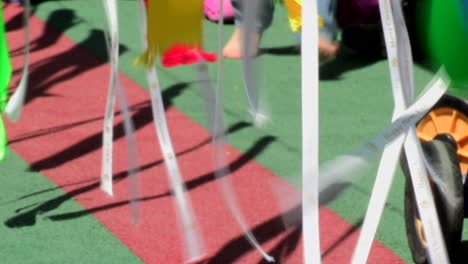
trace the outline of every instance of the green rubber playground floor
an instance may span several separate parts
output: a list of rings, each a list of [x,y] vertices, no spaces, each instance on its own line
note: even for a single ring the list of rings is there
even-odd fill
[[[293,48],[297,42],[296,36],[289,31],[285,10],[280,6],[275,13],[274,24],[265,34],[261,44],[260,71],[268,108],[273,122],[262,128],[248,127],[228,135],[229,144],[242,152],[247,151],[251,144],[265,136],[272,136],[276,139],[265,149],[256,156],[255,160],[279,176],[300,188],[301,160],[301,73],[300,56]],[[320,96],[320,158],[322,162],[349,151],[390,123],[393,105],[388,67],[386,60],[374,61],[347,54],[342,54],[333,62],[321,67]],[[53,228],[57,244],[53,246],[57,254],[51,263],[63,263],[62,259],[69,259],[68,263],[96,263],[91,249],[106,254],[118,254],[119,263],[134,263],[140,261],[108,231],[102,229],[91,214],[77,220],[74,224],[82,235],[86,232],[86,242],[79,247],[66,246],[67,241],[80,241],[69,237],[81,235],[59,222],[41,222],[41,228],[21,229],[20,234],[40,240]],[[91,0],[43,1],[35,6],[35,15],[62,31],[68,37],[101,59],[105,59],[104,42],[86,40],[90,31],[107,29],[107,25],[101,1]],[[37,172],[27,170],[28,165],[14,152],[10,152],[6,160],[0,164],[0,186],[15,186],[0,193],[0,218],[5,219],[11,218],[11,212],[18,209],[18,204],[7,203],[23,194],[49,189],[44,195],[54,197],[63,192]],[[167,91],[165,100],[206,128],[203,104],[200,98],[196,72],[193,67],[160,68],[159,75],[163,90]],[[406,237],[403,206],[404,192],[404,176],[398,168],[389,198],[376,238],[406,262],[412,263]],[[133,61],[141,52],[136,2],[131,0],[118,0],[121,43],[120,71],[143,87],[147,86],[144,72],[134,67]],[[353,225],[362,223],[380,157],[375,157],[371,167],[356,180],[335,200],[328,205],[334,211]],[[247,110],[247,102],[243,86],[240,61],[225,60],[224,73],[224,97],[226,126],[251,120]],[[19,255],[23,263],[35,263],[33,258],[39,254],[46,254],[50,250],[35,243],[31,245],[24,245],[24,250],[1,256],[8,263],[17,263]],[[19,235],[17,230],[1,225],[0,230],[0,248],[4,249],[10,247],[18,250],[17,242],[12,243]],[[206,21],[205,41],[206,51],[217,51],[217,24]],[[414,74],[416,94],[420,93],[434,74],[415,65]],[[69,199],[54,211],[68,211],[81,206]],[[36,197],[25,201],[19,200],[25,208],[35,203]],[[235,26],[226,25],[224,38],[228,38]],[[210,70],[214,79],[216,75],[216,64],[211,64]],[[468,240],[468,228],[464,228],[464,240]],[[105,237],[106,245],[99,242]],[[56,15],[65,12],[66,16]]]

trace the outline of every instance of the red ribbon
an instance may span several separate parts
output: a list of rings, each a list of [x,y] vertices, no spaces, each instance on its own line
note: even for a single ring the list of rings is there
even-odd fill
[[[196,47],[186,46],[188,45],[175,44],[163,54],[162,59],[162,65],[165,67],[174,67],[180,65],[187,65],[196,63],[203,59],[208,62],[213,62],[217,60],[216,53],[208,53]]]

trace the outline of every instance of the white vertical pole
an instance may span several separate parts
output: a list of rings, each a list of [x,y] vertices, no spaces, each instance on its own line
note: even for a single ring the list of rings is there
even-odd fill
[[[318,134],[319,136],[319,109],[318,104],[319,98],[318,87],[319,83],[318,78],[318,27],[317,0],[304,0],[302,3],[302,14],[307,14],[302,16],[302,40],[301,38],[302,52],[301,62],[302,68],[302,201],[302,213],[304,245],[304,264],[317,264],[321,262],[320,246],[319,225],[318,187],[319,179],[318,151],[319,147]]]

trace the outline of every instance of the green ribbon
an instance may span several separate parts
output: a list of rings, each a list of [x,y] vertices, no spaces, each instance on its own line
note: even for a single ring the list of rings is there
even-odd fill
[[[5,108],[7,100],[8,94],[8,87],[10,80],[12,72],[8,48],[6,40],[5,28],[3,16],[3,10],[1,5],[0,7],[0,23],[1,21],[0,30],[0,111],[3,112]],[[3,160],[6,154],[7,149],[6,142],[6,133],[2,118],[0,116],[0,160]]]
[[[9,55],[8,46],[7,46],[5,30],[2,7],[0,5],[0,20],[1,24],[0,29],[0,110],[2,113],[5,108],[8,94],[8,86],[11,76],[12,70]]]

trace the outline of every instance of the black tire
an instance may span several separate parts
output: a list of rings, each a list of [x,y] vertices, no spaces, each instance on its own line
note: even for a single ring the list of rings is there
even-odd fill
[[[441,98],[434,106],[432,109],[435,109],[443,107],[449,107],[457,110],[461,112],[465,115],[468,116],[468,100],[462,98],[447,94],[444,94]]]
[[[435,138],[433,141],[421,143],[425,155],[428,161],[433,167],[441,179],[440,180],[446,184],[446,190],[435,184],[432,185],[433,194],[447,250],[452,264],[459,263],[458,259],[461,242],[464,214],[464,192],[462,176],[459,167],[459,163],[456,151],[456,146],[449,140],[447,135],[442,135]],[[405,218],[408,241],[412,254],[414,260],[416,264],[428,264],[428,257],[426,247],[418,229],[417,222],[419,215],[416,205],[414,192],[406,159],[403,154],[401,162],[402,168],[406,176],[405,195]],[[447,197],[448,193],[452,193],[455,200],[450,204]],[[429,175],[432,184],[434,182],[433,178],[437,175]]]

